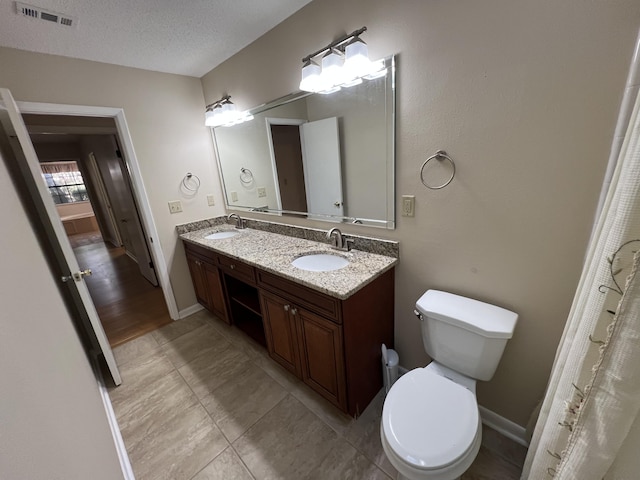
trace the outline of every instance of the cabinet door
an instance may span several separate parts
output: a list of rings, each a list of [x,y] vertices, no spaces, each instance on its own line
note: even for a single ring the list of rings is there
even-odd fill
[[[344,410],[346,406],[344,361],[342,331],[342,327],[333,322],[301,308],[294,308],[291,313],[295,317],[298,330],[303,381],[309,386],[332,403]]]
[[[273,359],[285,368],[299,377],[301,376],[296,330],[294,322],[294,318],[291,314],[292,307],[290,303],[279,297],[263,292],[260,294],[262,306],[263,319],[268,351],[271,358]]]
[[[220,272],[218,268],[207,263],[203,263],[206,285],[209,295],[209,310],[227,323],[230,323],[230,319],[228,318]]]
[[[210,310],[210,302],[207,285],[207,282],[202,261],[196,257],[187,252],[186,257],[196,296],[198,302]]]

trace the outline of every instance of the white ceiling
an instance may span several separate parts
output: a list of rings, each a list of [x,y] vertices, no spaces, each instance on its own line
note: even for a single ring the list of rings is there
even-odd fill
[[[0,0],[0,46],[102,62],[156,71],[200,77],[258,38],[308,3],[310,0],[75,0],[27,0],[23,3],[76,18],[75,27],[68,27],[42,20],[17,15],[15,1]]]

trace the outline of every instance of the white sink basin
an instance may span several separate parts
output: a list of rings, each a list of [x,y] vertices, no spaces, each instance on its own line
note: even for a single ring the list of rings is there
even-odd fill
[[[218,232],[215,232],[208,235],[203,238],[211,240],[227,239],[235,236],[239,233],[235,231],[222,231]]]
[[[308,271],[322,272],[338,270],[347,266],[350,262],[346,259],[340,256],[331,254],[310,254],[299,257],[292,262],[292,265],[297,268]]]

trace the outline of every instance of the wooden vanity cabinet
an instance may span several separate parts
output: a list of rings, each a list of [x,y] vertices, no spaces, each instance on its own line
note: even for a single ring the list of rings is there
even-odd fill
[[[206,285],[209,295],[209,305],[208,309],[213,313],[226,322],[230,323],[227,312],[224,294],[224,289],[221,278],[221,274],[218,268],[206,262],[203,263],[205,276]]]
[[[343,352],[344,348],[342,333],[342,327],[333,322],[302,308],[292,310],[292,314],[297,320],[296,325],[301,354],[300,358],[302,369],[302,380],[318,393],[344,411],[347,407],[346,402],[345,367]]]
[[[318,393],[344,411],[346,407],[342,330],[339,325],[300,306],[294,302],[299,299],[292,298],[288,299],[261,290],[261,298],[264,316],[265,335],[267,340],[267,348],[272,359],[297,376]]]
[[[210,309],[210,303],[206,278],[204,268],[204,262],[197,256],[186,250],[186,259],[192,280],[197,301],[208,309]]]
[[[267,346],[271,358],[282,366],[298,377],[302,377],[298,337],[297,339],[296,320],[295,316],[291,314],[291,302],[278,296],[269,293],[261,290],[261,301]]]
[[[381,343],[393,348],[394,270],[387,271],[345,300],[341,300],[234,259],[185,242],[185,250],[198,301],[208,309],[228,322],[235,325],[256,340],[266,346],[271,358],[303,381],[307,385],[344,412],[356,417],[360,415],[382,386]]]
[[[257,280],[260,292],[267,345],[271,358],[303,380],[307,385],[339,408],[353,416],[359,416],[382,386],[381,359],[381,344],[393,345],[393,327],[394,271],[389,270],[347,299],[342,301],[264,271],[257,270]]]
[[[195,292],[198,302],[225,322],[230,323],[225,300],[224,287],[220,270],[215,264],[215,258],[210,255],[213,253],[204,249],[185,243],[185,253]]]

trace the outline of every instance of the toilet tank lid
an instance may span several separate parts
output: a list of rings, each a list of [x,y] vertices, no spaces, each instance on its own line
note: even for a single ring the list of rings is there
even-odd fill
[[[445,322],[490,338],[511,338],[519,315],[500,307],[457,295],[437,290],[427,290],[416,303],[416,308],[424,315]]]

